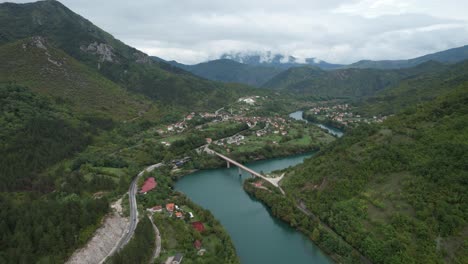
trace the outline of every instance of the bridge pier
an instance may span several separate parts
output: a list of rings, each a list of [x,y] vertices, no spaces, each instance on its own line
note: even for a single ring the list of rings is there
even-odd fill
[[[228,160],[227,163],[227,168],[230,168],[230,164]]]
[[[242,176],[242,171],[240,167],[238,167],[238,170],[239,176]]]

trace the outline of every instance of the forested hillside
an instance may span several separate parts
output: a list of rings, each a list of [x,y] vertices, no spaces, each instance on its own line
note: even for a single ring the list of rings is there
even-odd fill
[[[411,76],[394,85],[376,93],[375,95],[365,99],[359,103],[356,112],[369,116],[376,115],[388,115],[397,113],[402,110],[413,105],[430,101],[438,96],[458,87],[468,81],[468,60],[449,66],[434,62],[428,62],[421,65],[417,68],[428,69],[418,74]]]
[[[466,263],[468,259],[468,245],[466,239],[468,227],[468,209],[467,205],[468,183],[468,169],[466,161],[468,157],[468,85],[466,82],[448,94],[437,99],[433,102],[413,107],[387,120],[381,125],[363,125],[356,129],[301,165],[289,170],[283,186],[292,203],[301,204],[317,216],[350,244],[375,263]],[[314,238],[320,240],[320,230],[307,230]],[[294,215],[294,223],[301,223],[303,215]],[[282,208],[275,208],[281,214]]]
[[[292,68],[277,75],[261,87],[282,91],[287,91],[298,94],[337,98],[359,99],[371,96],[386,89],[400,84],[403,80],[427,74],[433,74],[441,72],[449,66],[435,62],[426,62],[415,67],[402,70],[357,69],[342,69],[327,71],[322,70],[316,67],[306,67]]]
[[[4,3],[0,5],[0,45],[17,40],[38,36],[46,39],[55,47],[62,50],[70,56],[92,68],[110,80],[132,92],[139,93],[168,105],[179,107],[196,109],[215,108],[226,103],[241,95],[252,91],[248,88],[238,85],[228,85],[201,79],[162,62],[155,62],[147,55],[123,43],[82,17],[74,13],[57,1],[40,1],[35,3],[21,4]]]

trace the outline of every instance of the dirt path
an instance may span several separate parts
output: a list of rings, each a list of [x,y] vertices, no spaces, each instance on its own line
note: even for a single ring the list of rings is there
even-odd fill
[[[160,256],[161,248],[161,239],[159,230],[155,224],[154,223],[151,215],[148,216],[153,226],[154,232],[155,230],[155,239],[156,245],[155,249],[153,253],[152,261],[154,262],[154,260]]]
[[[128,218],[123,217],[121,203],[123,199],[120,199],[111,205],[113,212],[106,216],[102,225],[94,234],[93,238],[82,248],[75,251],[68,261],[65,263],[70,264],[94,264],[101,263],[108,254],[115,246],[115,242],[119,240],[123,236],[127,229],[129,223]]]

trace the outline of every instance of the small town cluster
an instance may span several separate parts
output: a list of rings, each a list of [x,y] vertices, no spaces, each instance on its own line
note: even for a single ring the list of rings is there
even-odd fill
[[[334,121],[346,126],[350,125],[354,123],[379,123],[383,122],[386,118],[385,116],[381,117],[374,116],[371,118],[365,118],[358,114],[353,114],[351,105],[347,104],[326,105],[318,106],[312,108],[307,112],[317,116],[317,119],[326,119]]]

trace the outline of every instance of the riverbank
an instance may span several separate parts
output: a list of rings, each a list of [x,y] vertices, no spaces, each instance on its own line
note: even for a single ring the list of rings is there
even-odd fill
[[[267,206],[273,215],[305,235],[319,247],[331,258],[338,263],[369,263],[365,258],[361,257],[360,253],[354,249],[331,229],[325,225],[316,217],[311,214],[306,214],[305,209],[300,207],[297,202],[291,200],[288,195],[284,196],[278,189],[265,182],[261,185],[265,188],[257,188],[254,183],[258,179],[250,179],[245,181],[243,185],[244,189],[247,193]]]

